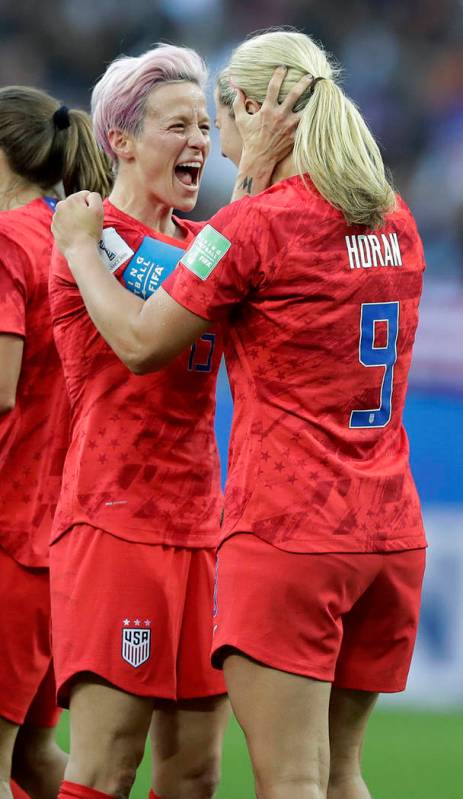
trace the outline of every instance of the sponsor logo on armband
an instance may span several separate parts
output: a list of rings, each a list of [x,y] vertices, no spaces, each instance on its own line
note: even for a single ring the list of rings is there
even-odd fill
[[[182,258],[180,262],[202,280],[206,280],[230,248],[232,243],[210,225],[206,225]]]
[[[151,620],[147,619],[135,619],[131,626],[130,619],[127,618],[122,621],[122,649],[121,654],[123,660],[133,667],[137,668],[147,661],[151,654]]]
[[[151,296],[174,270],[184,252],[184,249],[145,235],[140,246],[125,268],[122,276],[125,287],[133,293],[145,299]]]
[[[133,250],[117,232],[113,227],[103,229],[102,237],[99,242],[99,248],[102,260],[106,268],[112,273],[116,271],[118,267],[134,254]]]

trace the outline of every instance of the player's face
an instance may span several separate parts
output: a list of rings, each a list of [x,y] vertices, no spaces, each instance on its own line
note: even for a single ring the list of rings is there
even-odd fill
[[[242,140],[237,128],[234,118],[230,113],[229,107],[221,103],[218,96],[218,92],[216,90],[215,95],[216,112],[215,125],[219,131],[221,151],[223,156],[230,159],[238,167],[241,158],[242,148]]]
[[[142,131],[133,141],[133,154],[140,177],[153,195],[166,206],[184,211],[192,210],[196,204],[201,177],[210,147],[210,122],[206,107],[205,95],[196,84],[187,82],[160,85],[153,90],[148,98]]]

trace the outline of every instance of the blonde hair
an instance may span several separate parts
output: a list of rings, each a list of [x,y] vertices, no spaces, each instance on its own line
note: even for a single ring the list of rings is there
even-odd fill
[[[295,138],[293,157],[297,171],[303,176],[308,174],[321,195],[332,205],[342,212],[348,224],[357,224],[375,228],[383,225],[385,215],[395,207],[395,194],[387,177],[379,148],[359,111],[336,82],[340,71],[325,51],[308,36],[297,31],[273,30],[251,37],[234,50],[229,63],[218,79],[219,101],[231,108],[236,93],[234,87],[240,88],[248,98],[262,103],[275,68],[282,63],[287,66],[287,74],[282,86],[279,101],[283,100],[297,81],[306,73],[323,80],[312,82],[293,110],[302,111]]]
[[[59,101],[42,90],[26,86],[9,86],[0,89],[0,147],[4,152],[11,168],[17,175],[45,191],[51,189],[61,182],[66,195],[84,189],[100,192],[105,197],[110,192],[112,179],[109,161],[99,148],[93,135],[91,119],[87,113],[78,109],[63,109]],[[64,125],[56,125],[55,116],[59,109],[63,110],[66,121]]]

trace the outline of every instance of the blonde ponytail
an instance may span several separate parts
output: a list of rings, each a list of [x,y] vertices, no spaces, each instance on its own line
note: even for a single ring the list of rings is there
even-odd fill
[[[262,103],[265,97],[268,84],[276,66],[284,63],[287,67],[287,75],[282,87],[280,101],[286,96],[296,82],[305,74],[310,74],[315,78],[294,109],[302,112],[295,139],[293,154],[296,169],[301,176],[308,175],[322,196],[332,205],[342,212],[348,224],[364,225],[370,229],[383,225],[385,215],[395,207],[395,194],[387,178],[379,149],[367,125],[352,101],[347,98],[336,82],[339,72],[320,46],[305,35],[296,31],[274,30],[256,36],[246,41],[233,52],[229,65],[219,76],[218,89],[220,101],[229,106],[233,103],[234,95],[233,85],[238,86],[250,98]]]
[[[322,80],[314,88],[313,96],[303,110],[296,134],[293,155],[296,168],[302,175],[307,173],[322,196],[335,207],[342,211],[348,224],[364,225],[370,228],[380,227],[384,222],[385,215],[394,208],[395,201],[394,192],[386,177],[383,161],[378,147],[364,120],[354,104],[332,80]]]

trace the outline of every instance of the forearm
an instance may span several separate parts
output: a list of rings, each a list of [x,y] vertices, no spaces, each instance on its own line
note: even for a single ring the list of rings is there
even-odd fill
[[[119,358],[130,368],[140,359],[140,351],[142,347],[141,314],[144,304],[142,300],[124,289],[114,277],[104,266],[100,258],[96,242],[89,240],[89,242],[75,250],[68,251],[66,255],[70,267],[78,286],[90,317],[100,333]]]
[[[2,366],[0,373],[0,414],[4,414],[10,412],[15,408],[17,388],[21,372],[24,342],[23,338],[18,335],[6,333],[0,333],[0,362]]]

